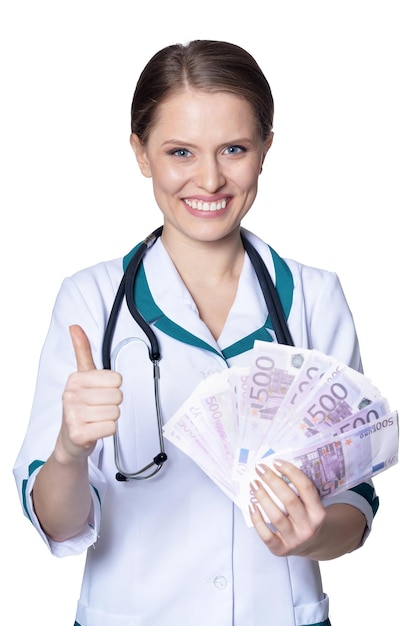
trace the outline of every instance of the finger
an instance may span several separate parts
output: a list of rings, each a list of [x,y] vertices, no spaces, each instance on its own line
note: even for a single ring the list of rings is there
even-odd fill
[[[275,474],[276,482],[275,486],[274,481],[268,478],[275,473],[265,467],[262,471],[262,480],[254,480],[250,482],[251,488],[252,502],[257,503],[259,510],[263,512],[267,520],[270,521],[275,529],[279,528],[280,532],[288,532],[292,525],[290,518],[284,503],[285,499],[281,492],[283,487],[285,491],[290,488]]]
[[[306,507],[313,507],[321,503],[320,496],[316,487],[309,477],[300,469],[291,463],[281,460],[274,460],[274,467],[279,477],[284,480],[299,497]],[[291,502],[296,502],[295,498],[291,497]],[[291,496],[290,492],[286,492]]]
[[[83,329],[77,325],[72,325],[69,329],[77,363],[77,370],[80,372],[90,371],[96,369],[93,358],[89,340]]]
[[[303,525],[306,529],[309,523],[320,523],[324,510],[321,500],[316,487],[308,477],[299,469],[290,463],[282,461],[275,461],[274,466],[275,471],[265,465],[257,467],[257,473],[283,506],[288,516],[287,521],[296,524],[300,529]],[[275,526],[284,532],[285,522],[280,514],[274,511],[273,505],[275,501],[274,496],[271,500],[265,497],[264,490],[260,489],[257,495],[262,507],[273,522]]]
[[[277,556],[283,556],[286,554],[287,546],[280,532],[276,528],[276,527],[265,519],[265,511],[261,508],[259,503],[255,503],[251,502],[249,509],[249,514],[253,525],[258,535],[272,553]]]
[[[261,539],[266,543],[272,541],[274,534],[271,529],[268,525],[263,513],[262,513],[258,503],[251,502],[249,506],[249,513],[252,523]]]

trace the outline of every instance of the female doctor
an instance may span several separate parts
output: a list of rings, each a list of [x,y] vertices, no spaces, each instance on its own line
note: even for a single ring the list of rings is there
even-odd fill
[[[268,525],[255,505],[250,508],[251,528],[235,505],[186,455],[167,443],[164,449],[159,436],[148,338],[123,301],[110,340],[112,369],[103,369],[102,342],[115,295],[132,253],[121,259],[100,263],[65,280],[59,293],[42,353],[31,419],[14,471],[24,511],[54,555],[62,556],[88,551],[75,625],[84,626],[329,626],[328,598],[322,589],[318,562],[357,549],[367,537],[379,502],[369,482],[337,496],[323,505],[312,482],[297,468],[283,461],[278,471],[296,486],[299,496],[273,471],[261,467],[262,479],[285,505],[286,515],[276,506],[258,480],[251,486],[273,525]],[[243,49],[229,43],[203,40],[164,48],[151,59],[140,76],[133,99],[131,145],[142,175],[152,179],[155,198],[163,216],[163,232],[148,249],[135,278],[135,304],[157,338],[161,355],[157,376],[160,417],[168,419],[204,377],[233,365],[247,365],[254,339],[276,341],[265,297],[243,241],[248,241],[262,257],[278,291],[294,345],[327,352],[354,368],[361,369],[358,345],[351,315],[336,274],[283,259],[262,240],[241,228],[241,222],[256,199],[258,179],[272,142],[273,101],[269,85],[254,59]],[[114,435],[117,423],[118,461],[129,475],[150,464],[149,469],[127,480],[115,480]]]

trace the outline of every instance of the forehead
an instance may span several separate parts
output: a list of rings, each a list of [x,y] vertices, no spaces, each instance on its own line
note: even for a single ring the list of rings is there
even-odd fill
[[[198,89],[187,89],[170,95],[158,105],[150,133],[159,135],[175,131],[187,136],[197,136],[201,133],[209,133],[213,136],[233,133],[236,137],[248,135],[252,136],[260,134],[257,121],[251,104],[242,97],[226,91],[206,91]]]

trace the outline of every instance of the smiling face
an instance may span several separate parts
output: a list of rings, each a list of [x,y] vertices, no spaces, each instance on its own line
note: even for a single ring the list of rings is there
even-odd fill
[[[152,178],[155,198],[164,216],[164,237],[176,235],[198,241],[215,241],[239,232],[240,222],[249,210],[256,196],[258,180],[265,155],[272,141],[272,132],[267,141],[263,140],[251,106],[246,100],[227,92],[207,92],[199,90],[187,90],[171,96],[160,104],[146,144],[142,144],[136,135],[131,135],[131,143],[141,170],[144,175]]]

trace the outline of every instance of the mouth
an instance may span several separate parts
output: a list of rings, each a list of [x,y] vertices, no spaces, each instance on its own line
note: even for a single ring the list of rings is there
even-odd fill
[[[185,204],[192,209],[204,212],[216,212],[226,208],[227,203],[227,199],[222,199],[218,201],[209,202],[196,199],[189,199],[187,198],[183,200]]]

